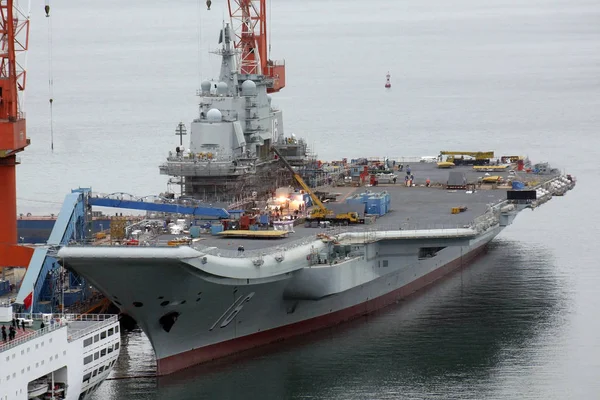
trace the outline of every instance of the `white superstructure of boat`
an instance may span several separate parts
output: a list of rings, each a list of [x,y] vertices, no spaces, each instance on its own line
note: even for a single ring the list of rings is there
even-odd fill
[[[0,342],[0,400],[19,400],[52,397],[56,399],[75,400],[87,399],[108,376],[118,357],[120,350],[120,338],[118,316],[114,315],[84,314],[13,314],[11,305],[0,305],[0,326],[4,326],[7,334],[13,318],[18,321],[25,319],[26,323],[25,331],[19,323],[17,335],[14,339]]]

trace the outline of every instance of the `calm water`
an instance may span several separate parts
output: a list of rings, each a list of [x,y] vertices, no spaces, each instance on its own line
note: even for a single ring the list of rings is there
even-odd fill
[[[547,160],[579,177],[579,186],[565,198],[558,198],[534,212],[524,212],[495,242],[486,258],[432,288],[373,317],[249,355],[242,360],[189,370],[166,378],[107,381],[99,390],[96,399],[288,398],[293,399],[437,398],[492,399],[592,399],[600,397],[600,354],[598,313],[600,276],[594,247],[600,233],[596,190],[600,118],[600,3],[591,0],[389,1],[272,0],[272,58],[286,58],[288,86],[272,100],[284,110],[286,132],[306,137],[323,159],[363,156],[436,155],[439,150],[495,150],[500,153],[526,153],[535,160]],[[188,122],[197,114],[195,92],[201,78],[217,76],[218,58],[205,53],[215,47],[226,2],[214,2],[209,13],[201,1],[155,2],[139,1],[52,1],[55,151],[50,153],[48,94],[48,26],[40,4],[33,11],[26,108],[32,145],[23,155],[19,175],[19,211],[39,213],[57,212],[65,193],[75,186],[91,186],[99,192],[123,192],[145,195],[166,190],[166,178],[158,175],[158,165],[178,141],[173,131],[180,120]],[[128,334],[114,376],[142,375],[153,369],[150,344],[138,331]],[[392,73],[392,91],[383,91],[386,71]]]

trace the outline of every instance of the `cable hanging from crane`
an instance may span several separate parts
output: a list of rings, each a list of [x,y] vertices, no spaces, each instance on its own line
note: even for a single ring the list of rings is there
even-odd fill
[[[52,27],[50,15],[50,7],[49,0],[46,0],[44,9],[48,20],[48,49],[49,71],[49,96],[50,118],[51,149],[53,152],[54,148],[53,127],[53,77],[52,54]]]
[[[203,23],[202,18],[202,11],[201,4],[200,0],[198,2],[198,8],[197,13],[198,21],[197,25],[198,29],[198,38],[197,49],[198,55],[197,53],[198,59],[198,87],[200,87],[202,80],[202,69],[203,65],[202,60],[202,28]]]

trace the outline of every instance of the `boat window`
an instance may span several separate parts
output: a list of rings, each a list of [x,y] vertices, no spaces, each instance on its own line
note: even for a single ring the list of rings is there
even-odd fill
[[[97,376],[98,370],[97,369],[93,371],[92,377],[93,377]]]
[[[106,335],[106,331],[102,331],[100,335],[101,335],[101,339],[105,339],[107,337]]]
[[[91,337],[86,339],[83,342],[83,346],[85,347],[90,346],[93,342],[93,338]]]
[[[112,353],[113,349],[112,346],[109,346],[108,348],[108,352],[109,354]]]
[[[97,360],[99,357],[99,352],[96,352],[94,355],[94,360]]]
[[[93,356],[91,355],[84,357],[84,365],[88,364],[93,361]]]
[[[106,354],[106,349],[102,349],[101,352],[101,356],[105,356]]]
[[[115,326],[115,333],[118,333],[119,331],[119,326],[117,326],[119,325]]]
[[[101,366],[98,370],[99,373],[102,373],[104,370],[104,366]]]
[[[114,348],[115,350],[119,349],[120,345],[118,342],[114,344]]]
[[[91,377],[91,373],[92,372],[88,373],[83,376],[83,380],[82,380],[84,384],[87,380],[88,382]]]
[[[98,342],[99,340],[99,336],[97,333],[94,337],[94,342]]]
[[[109,336],[113,335],[114,331],[113,332],[113,328],[109,328],[111,329],[108,329],[108,336]]]

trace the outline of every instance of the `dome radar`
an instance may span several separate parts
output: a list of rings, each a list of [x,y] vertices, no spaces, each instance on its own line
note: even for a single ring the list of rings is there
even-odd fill
[[[220,81],[222,82],[218,82],[217,87],[217,94],[220,95],[226,95],[228,91],[228,87],[227,83]]]
[[[211,82],[209,81],[205,81],[201,82],[201,92],[204,94],[210,93],[211,86]]]
[[[212,108],[207,112],[206,117],[208,121],[208,122],[212,123],[217,122],[221,122],[222,120],[222,114],[218,109],[214,108]]]
[[[257,92],[256,87],[256,83],[251,80],[246,80],[242,83],[241,88],[242,92],[242,96],[252,96],[256,95]]]

